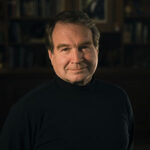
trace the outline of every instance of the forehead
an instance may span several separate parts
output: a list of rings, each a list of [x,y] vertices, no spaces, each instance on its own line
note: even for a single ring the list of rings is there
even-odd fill
[[[78,37],[85,38],[90,38],[92,37],[92,33],[90,29],[84,25],[81,24],[67,23],[58,22],[55,26],[52,34],[52,37],[54,40],[57,36],[57,40],[60,36],[60,38],[63,37],[67,36],[68,37],[75,37],[80,38]]]
[[[68,29],[68,27],[77,28],[83,28],[89,30],[90,30],[87,26],[80,23],[75,23],[61,22],[57,22],[54,28],[54,30],[58,28],[63,28],[67,27]]]

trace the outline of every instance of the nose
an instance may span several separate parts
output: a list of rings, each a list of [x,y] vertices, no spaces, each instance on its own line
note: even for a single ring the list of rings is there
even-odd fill
[[[80,50],[76,48],[72,50],[72,63],[80,63],[83,59],[83,52]]]

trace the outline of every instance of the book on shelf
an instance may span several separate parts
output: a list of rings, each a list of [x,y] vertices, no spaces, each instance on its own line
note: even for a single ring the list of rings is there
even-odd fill
[[[148,43],[149,29],[149,25],[141,22],[136,22],[135,31],[136,29],[135,36],[135,42],[137,43],[141,43],[139,42],[144,43]]]
[[[8,16],[11,17],[15,17],[16,15],[16,0],[8,0],[8,7],[7,5],[8,9]]]
[[[37,42],[43,40],[45,32],[45,23],[41,22],[27,22],[21,25],[22,35],[21,33],[22,37],[22,41],[24,44],[24,42],[28,43],[26,42],[30,43],[37,40]]]
[[[57,0],[55,1],[56,5],[56,13],[54,14],[56,14],[65,10],[66,9],[65,5],[66,7],[66,0]]]
[[[149,33],[149,25],[139,21],[137,21],[135,22],[126,23],[124,26],[123,39],[124,43],[148,43]]]
[[[8,48],[9,60],[9,68],[15,69],[13,68],[27,68],[32,66],[33,64],[33,52],[23,47],[10,47]]]
[[[4,55],[3,50],[2,52],[0,48],[0,69],[4,68],[3,67],[3,61]]]
[[[149,32],[150,29],[148,25],[144,25],[143,30],[143,36],[142,34],[143,38],[143,42],[146,43],[150,42],[150,40],[149,37],[150,39],[149,35],[150,37]]]
[[[32,50],[34,49],[27,49],[25,54],[24,57],[24,66],[25,68],[29,68],[33,67],[34,63],[34,59],[36,59],[34,57],[35,53],[33,52],[36,52]]]
[[[37,16],[38,14],[38,0],[8,0],[8,16],[11,17],[22,17]]]
[[[3,33],[4,32],[0,31],[0,43],[1,45],[4,41],[4,37],[3,39],[4,35],[3,37]]]
[[[38,16],[38,7],[39,1],[37,0],[23,0],[21,1],[20,2],[20,7],[21,13],[20,11],[21,15],[21,16],[26,17],[33,17]]]
[[[101,59],[100,57],[101,60],[100,65],[107,67],[115,67],[119,65],[120,63],[119,55],[120,51],[120,49],[118,48],[114,48],[112,49],[105,49],[103,55]]]
[[[132,37],[132,32],[131,34],[132,30],[132,25],[130,24],[125,24],[124,26],[123,39],[124,43],[131,43],[132,39],[131,41]]]
[[[42,17],[51,18],[57,14],[57,13],[65,10],[65,5],[66,3],[65,2],[67,1],[63,0],[54,0],[56,1],[50,0],[39,0],[39,5],[41,6],[40,9],[41,14],[39,15]]]
[[[22,46],[12,46],[14,47],[9,47],[8,50],[9,61],[8,62],[9,68],[13,68],[11,69],[18,68],[31,68],[36,66],[37,67],[42,66],[42,67],[47,65],[48,64],[47,57],[48,59],[47,55],[48,55],[44,48],[36,46],[38,47],[34,48],[36,47]]]
[[[4,22],[0,22],[0,44],[3,43],[4,43],[5,39],[5,23]]]
[[[143,31],[142,26],[143,26],[142,22],[136,22],[135,27],[135,36],[134,34],[135,38],[135,42],[137,43],[140,43],[142,39],[142,31],[143,33],[142,29]]]
[[[36,38],[31,38],[29,42],[29,43],[34,44],[44,44],[45,42],[45,38],[44,37],[42,38],[38,38],[34,37]]]
[[[44,42],[45,26],[45,22],[29,22],[19,23],[14,21],[9,24],[9,42],[12,43],[21,43],[21,42],[25,43],[29,43],[37,41],[38,42]]]
[[[7,7],[8,5],[8,16],[11,17],[20,17],[20,0],[8,0]]]
[[[11,47],[9,47],[8,50],[8,64],[9,68],[14,68],[16,66],[15,63],[15,53],[14,55],[15,52],[13,48]]]
[[[25,57],[26,49],[24,47],[20,47],[19,50],[19,57],[18,62],[19,60],[19,66],[20,68],[24,68],[25,66]]]
[[[56,14],[61,11],[65,10],[65,0],[33,0],[8,0],[8,15],[11,17],[38,17],[47,18],[51,18]]]
[[[11,22],[9,25],[9,41],[12,42],[21,42],[21,31],[20,24],[16,22]]]
[[[4,2],[2,1],[0,1],[0,19],[3,19],[5,15],[4,8]]]
[[[148,68],[149,70],[150,66],[150,52],[148,48],[146,49],[148,50],[144,50],[144,51],[140,49],[142,48],[136,48],[136,50],[134,54],[134,62],[133,63],[134,67],[141,68],[141,67],[144,68]]]

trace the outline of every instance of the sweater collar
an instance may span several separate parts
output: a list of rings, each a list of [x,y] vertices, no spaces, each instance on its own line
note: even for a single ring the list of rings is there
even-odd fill
[[[62,89],[60,90],[74,91],[91,91],[94,87],[95,82],[95,78],[93,77],[91,81],[87,84],[85,86],[81,86],[74,84],[72,84],[63,80],[57,76],[55,78],[56,85],[60,88]]]

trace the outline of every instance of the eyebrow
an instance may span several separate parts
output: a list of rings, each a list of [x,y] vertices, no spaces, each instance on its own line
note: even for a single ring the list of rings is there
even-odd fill
[[[59,44],[57,47],[57,49],[59,49],[63,47],[69,47],[71,45],[67,44]]]
[[[84,42],[79,45],[91,45],[93,43],[90,41],[86,41],[88,42]]]
[[[65,47],[70,47],[70,45],[68,44],[60,44],[57,46],[57,50],[58,49]],[[80,43],[79,46],[86,45],[91,45],[93,43],[90,41],[85,41],[87,42]]]

